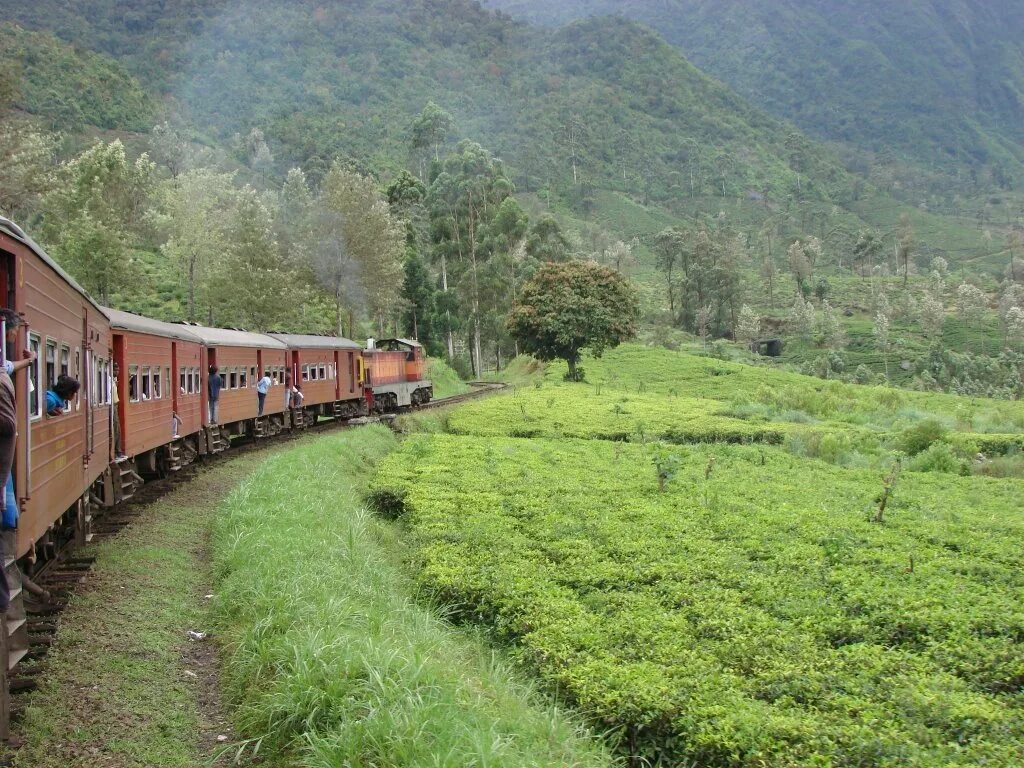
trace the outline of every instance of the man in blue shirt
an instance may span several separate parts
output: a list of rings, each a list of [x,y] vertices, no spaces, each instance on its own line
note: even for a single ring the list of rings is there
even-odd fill
[[[219,412],[219,397],[223,384],[223,380],[219,374],[217,366],[211,365],[209,369],[208,387],[209,403],[209,420],[212,425],[218,424]]]
[[[273,382],[268,373],[264,370],[262,378],[257,382],[258,410],[258,416],[262,416],[264,409],[266,397],[270,387],[272,386]]]
[[[62,416],[69,407],[69,401],[75,397],[80,387],[79,381],[65,374],[61,374],[52,388],[46,391],[46,410],[47,416]]]

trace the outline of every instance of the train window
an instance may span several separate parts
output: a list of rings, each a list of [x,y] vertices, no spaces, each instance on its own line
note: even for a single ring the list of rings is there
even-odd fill
[[[258,380],[255,367],[249,367],[249,380],[254,383]]]
[[[62,344],[60,352],[60,373],[66,376],[70,376],[70,348]]]
[[[153,398],[158,400],[162,399],[161,372],[159,367],[156,367],[153,371],[153,380],[152,384],[153,388]]]
[[[237,369],[231,369],[229,372],[230,389],[239,389],[239,374]]]
[[[112,390],[113,381],[110,370],[111,365],[109,360],[104,360],[102,366],[103,375],[101,392],[102,404],[107,405],[111,404],[112,398],[111,394]]]
[[[146,402],[152,398],[152,380],[151,368],[148,366],[143,366],[141,373],[141,399]]]
[[[43,415],[41,409],[42,401],[41,395],[42,389],[40,379],[40,367],[38,356],[40,350],[41,342],[40,337],[36,334],[29,334],[29,349],[37,355],[36,359],[30,364],[28,384],[29,384],[29,400],[30,412],[33,418],[39,418]]]
[[[197,394],[201,392],[200,376],[198,367],[194,367],[192,370],[192,383],[193,387],[192,392]]]
[[[75,362],[73,376],[81,382],[81,355],[80,350],[76,347],[74,360]],[[75,400],[75,409],[77,410],[81,408],[82,401],[83,397],[77,397]]]
[[[139,402],[139,375],[138,366],[129,366],[129,388],[129,402]]]
[[[305,381],[309,380],[309,365],[302,365],[302,380]]]
[[[327,378],[326,367],[324,364],[320,364],[318,368],[318,379],[323,380]]]
[[[52,389],[56,381],[57,376],[56,371],[57,345],[55,341],[47,339],[46,343],[45,374],[45,385],[46,389]]]
[[[348,356],[349,374],[351,390],[355,391],[356,387],[355,355],[349,351]]]
[[[247,370],[244,367],[239,370],[239,389],[246,389],[248,386]]]
[[[179,382],[180,394],[184,395],[188,393],[188,390],[186,380],[186,368],[179,368]]]
[[[91,368],[92,376],[87,386],[89,402],[94,406],[99,406],[102,402],[102,397],[100,393],[102,392],[102,362],[93,358],[93,365]],[[79,400],[85,394],[80,394]]]

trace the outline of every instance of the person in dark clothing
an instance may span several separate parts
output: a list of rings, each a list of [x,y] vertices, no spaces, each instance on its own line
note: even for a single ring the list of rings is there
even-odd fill
[[[12,377],[16,372],[29,366],[36,358],[36,354],[27,349],[23,355],[23,359],[16,363],[5,361],[0,367],[0,488],[6,489],[13,464],[17,438],[17,416],[14,381]],[[14,349],[18,339],[17,329],[22,323],[21,316],[9,309],[0,309],[0,319],[6,326],[8,351]],[[0,569],[0,613],[5,612],[10,601],[10,595],[5,573]],[[0,494],[0,511],[6,516],[8,501],[6,492]],[[0,537],[0,563],[6,560],[6,554]]]
[[[217,366],[213,365],[209,368],[208,390],[209,398],[209,413],[210,423],[216,425],[219,419],[219,397],[223,384],[223,380],[219,374]]]

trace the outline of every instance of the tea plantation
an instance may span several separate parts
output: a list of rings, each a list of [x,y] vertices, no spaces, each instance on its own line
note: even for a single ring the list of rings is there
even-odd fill
[[[755,766],[1020,766],[1024,753],[1024,480],[971,476],[973,440],[989,439],[1012,460],[1021,427],[1021,405],[842,385],[634,346],[586,363],[589,385],[564,385],[555,369],[540,386],[458,408],[447,419],[448,434],[414,434],[378,468],[370,494],[381,513],[406,520],[421,584],[460,619],[490,627],[542,681],[619,737],[621,753],[666,765]],[[870,462],[819,461],[796,449],[826,438],[871,446]],[[891,450],[899,445],[923,457],[940,445],[959,462],[944,471],[915,471],[914,458],[897,465]]]

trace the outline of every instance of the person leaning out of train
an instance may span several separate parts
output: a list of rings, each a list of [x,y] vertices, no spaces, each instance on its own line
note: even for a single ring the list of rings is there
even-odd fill
[[[209,403],[209,415],[210,423],[216,425],[219,417],[219,397],[223,384],[223,379],[219,374],[217,365],[211,365],[209,369],[208,387]]]
[[[291,407],[297,409],[302,407],[304,396],[299,385],[295,384],[292,388],[290,395],[291,399]]]
[[[266,398],[270,388],[274,383],[268,373],[264,370],[262,378],[257,382],[258,412],[258,417],[263,415]]]
[[[79,382],[72,377],[65,374],[61,374],[52,388],[46,392],[46,414],[51,417],[63,415],[70,407],[70,402],[77,394],[80,388]]]

